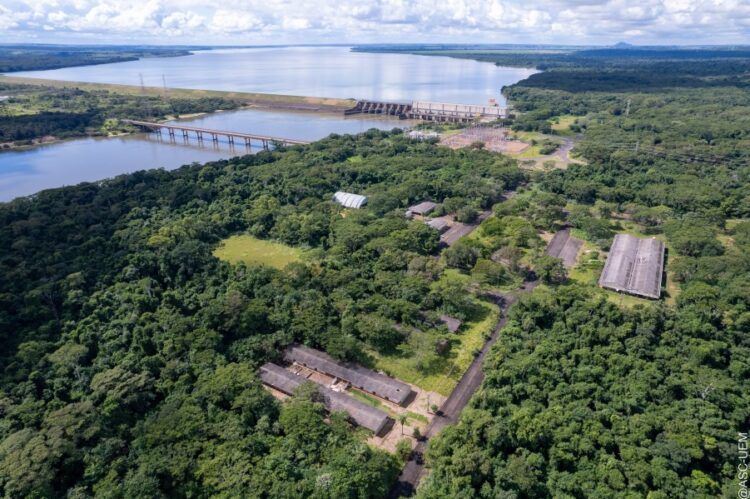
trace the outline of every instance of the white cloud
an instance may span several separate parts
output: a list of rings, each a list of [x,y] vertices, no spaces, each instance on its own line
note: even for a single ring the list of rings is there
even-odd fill
[[[102,37],[109,41],[129,41],[171,43],[206,43],[369,42],[428,41],[483,42],[609,43],[622,40],[644,43],[747,43],[750,38],[750,0],[500,0],[273,0],[222,0],[218,6],[200,0],[0,0],[0,38],[7,40],[44,36],[47,41],[74,41],[79,38]]]
[[[217,10],[214,14],[212,19],[209,25],[209,29],[218,34],[226,34],[241,33],[256,30],[262,27],[262,20],[251,12],[240,12],[232,10]]]
[[[191,11],[177,11],[169,14],[161,19],[160,26],[168,36],[179,36],[191,33],[195,30],[204,27],[205,18],[202,16]]]
[[[282,29],[287,30],[295,31],[296,30],[302,30],[309,29],[311,26],[310,20],[305,18],[293,17],[292,18],[284,17],[281,24]]]

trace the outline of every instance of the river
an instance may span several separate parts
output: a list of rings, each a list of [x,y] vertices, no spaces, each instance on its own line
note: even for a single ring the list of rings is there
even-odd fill
[[[202,51],[189,56],[170,58],[152,58],[129,62],[29,72],[12,73],[17,76],[88,82],[140,85],[142,77],[144,85],[216,90],[227,90],[324,97],[380,99],[394,101],[428,100],[446,102],[484,104],[492,97],[502,104],[501,87],[521,80],[536,72],[530,69],[506,68],[465,59],[401,54],[355,53],[344,47],[277,47]],[[175,143],[142,134],[125,137],[79,139],[35,147],[31,149],[0,152],[0,202],[31,194],[43,189],[97,180],[137,170],[160,167],[171,169],[187,163],[208,161],[246,153],[244,146],[232,148],[224,144],[200,147],[193,141],[186,146],[179,137]],[[346,117],[321,113],[249,110],[217,113],[187,121],[197,126],[299,139],[315,140],[333,133],[357,133],[372,128],[388,129],[406,124],[398,119],[358,115]]]

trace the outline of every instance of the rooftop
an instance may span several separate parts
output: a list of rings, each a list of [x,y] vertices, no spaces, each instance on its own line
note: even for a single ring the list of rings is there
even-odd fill
[[[447,327],[449,331],[454,333],[462,326],[462,321],[456,318],[451,317],[447,315],[440,315],[440,319]]]
[[[296,362],[310,368],[347,381],[357,388],[400,405],[405,405],[412,394],[411,387],[407,384],[366,368],[336,360],[321,351],[302,346],[290,346],[283,355],[287,362]]]
[[[334,194],[333,199],[334,201],[347,208],[360,208],[369,202],[367,196],[339,191]]]
[[[430,220],[426,223],[427,225],[441,233],[445,231],[450,227],[445,217],[435,218]]]
[[[664,254],[664,244],[655,238],[641,239],[628,234],[616,234],[599,281],[599,286],[617,291],[653,299],[659,299],[661,292],[661,284],[663,272]]]
[[[322,402],[329,411],[342,411],[347,413],[356,424],[372,431],[378,436],[389,424],[389,418],[386,413],[354,398],[347,394],[336,392],[325,387],[318,385],[318,390],[322,398]],[[307,380],[275,364],[267,363],[260,368],[260,377],[264,383],[280,391],[290,395]]]
[[[408,208],[408,211],[420,215],[425,215],[429,213],[434,210],[437,205],[436,203],[429,201],[424,201]]]

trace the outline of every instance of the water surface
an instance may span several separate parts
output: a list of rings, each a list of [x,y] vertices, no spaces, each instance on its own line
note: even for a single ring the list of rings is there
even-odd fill
[[[200,89],[262,92],[267,93],[326,97],[379,99],[393,101],[429,100],[446,102],[484,104],[492,97],[502,104],[501,88],[528,77],[535,70],[498,67],[492,64],[463,59],[403,54],[358,53],[342,47],[280,47],[203,51],[185,57],[141,59],[137,61],[43,71],[14,73],[19,76],[77,81],[137,85],[175,87]],[[142,134],[123,138],[81,139],[42,146],[27,150],[0,153],[0,202],[35,193],[42,189],[97,180],[142,169],[159,168],[169,169],[193,162],[205,162],[248,152],[238,144],[233,150],[226,143],[214,148],[210,140],[201,146],[193,139],[184,145],[180,136],[172,143],[166,135],[160,140],[156,137]],[[225,130],[315,141],[332,133],[359,133],[370,128],[388,129],[410,124],[393,118],[379,118],[368,115],[344,116],[283,111],[242,110],[215,114],[188,120],[191,125]]]
[[[150,58],[127,62],[52,70],[14,73],[19,76],[90,82],[141,85],[141,76],[146,86],[184,88],[257,92],[292,95],[401,101],[422,100],[470,104],[486,104],[489,98],[496,98],[502,105],[505,101],[500,93],[502,86],[512,84],[536,72],[532,69],[499,67],[489,63],[457,58],[403,54],[353,52],[344,47],[281,47],[277,48],[228,49],[197,52],[193,55],[173,58]]]
[[[206,162],[256,152],[260,149],[256,143],[250,150],[239,142],[233,147],[223,141],[216,145],[209,139],[200,144],[193,136],[186,143],[178,133],[173,142],[165,132],[161,137],[157,134],[139,134],[121,137],[103,138],[85,138],[38,146],[30,149],[0,152],[0,201],[8,201],[17,197],[32,194],[44,189],[76,184],[85,181],[93,181],[143,169],[160,168],[171,169],[195,162]],[[332,114],[244,110],[218,113],[180,122],[196,126],[307,140],[316,140],[334,133],[359,133],[371,128],[388,129],[410,123],[395,119],[380,119],[366,115],[357,115],[347,118]]]

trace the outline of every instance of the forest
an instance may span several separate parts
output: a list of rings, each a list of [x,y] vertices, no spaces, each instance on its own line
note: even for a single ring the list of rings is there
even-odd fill
[[[101,90],[92,91],[75,88],[61,88],[0,82],[0,94],[8,98],[0,102],[0,142],[12,142],[23,145],[34,139],[50,136],[66,138],[88,135],[103,135],[133,131],[132,127],[120,123],[119,119],[159,120],[184,114],[199,113],[240,108],[240,103],[229,99],[213,97],[180,97],[137,95]]]
[[[255,370],[293,340],[324,349],[338,357],[365,360],[363,350],[388,351],[405,339],[395,323],[427,331],[434,327],[424,316],[444,309],[458,315],[470,307],[460,286],[437,282],[443,271],[430,255],[437,245],[437,233],[422,223],[405,220],[402,209],[417,200],[450,198],[455,209],[492,207],[504,190],[517,187],[524,178],[512,160],[484,151],[453,151],[410,140],[401,134],[372,131],[358,137],[336,135],[307,147],[274,151],[170,171],[143,171],[102,182],[50,190],[0,206],[0,339],[4,346],[1,359],[0,489],[9,497],[104,495],[110,497],[208,496],[303,497],[384,497],[399,468],[394,456],[370,449],[343,421],[327,426],[320,405],[309,397],[281,406],[260,387]],[[314,261],[290,264],[285,270],[223,263],[211,254],[222,238],[241,231],[317,251]],[[342,215],[329,196],[339,189],[369,194],[369,208]]]
[[[12,45],[0,45],[0,73],[54,69],[66,67],[92,65],[131,61],[146,57],[172,57],[190,54],[190,50],[199,47],[180,48],[164,47],[112,46],[81,46],[34,44],[14,44]]]
[[[587,164],[532,175],[540,190],[566,199],[569,223],[594,245],[604,251],[614,231],[633,226],[641,234],[664,238],[669,249],[667,265],[677,284],[669,303],[620,307],[574,278],[553,287],[541,287],[511,309],[509,321],[485,366],[485,381],[459,422],[431,441],[427,461],[432,469],[418,496],[425,497],[731,497],[737,495],[736,436],[750,425],[749,381],[750,349],[750,248],[746,234],[750,228],[750,93],[746,60],[708,59],[639,62],[606,59],[606,69],[582,65],[546,70],[504,90],[519,114],[514,125],[548,130],[560,116],[569,116],[571,131],[581,136],[574,152]]]
[[[564,118],[583,163],[565,169],[524,171],[512,159],[477,148],[454,150],[409,139],[399,130],[329,137],[316,143],[173,170],[142,171],[103,181],[44,191],[0,206],[0,450],[0,491],[6,497],[385,497],[405,459],[368,446],[363,435],[339,415],[328,416],[310,391],[281,404],[260,386],[255,370],[295,341],[368,365],[369,353],[398,351],[410,334],[430,339],[445,333],[429,318],[442,313],[468,317],[481,290],[511,290],[534,271],[542,283],[510,309],[507,324],[489,355],[483,383],[458,422],[431,440],[426,457],[429,473],[417,494],[425,498],[736,497],[737,432],[750,426],[750,112],[746,60],[619,60],[592,55],[604,60],[594,65],[566,63],[504,89],[516,112],[510,126],[550,130]],[[619,230],[658,237],[667,243],[670,283],[663,300],[619,303],[552,257],[544,257],[542,236],[567,224],[586,242],[592,262]],[[422,223],[404,218],[404,208],[422,200],[435,200],[467,221],[486,209],[492,213],[474,233],[435,258],[438,235]],[[213,255],[223,240],[238,233],[304,250],[308,258],[283,267],[226,263]],[[367,194],[367,208],[344,211],[330,200],[336,190]]]

